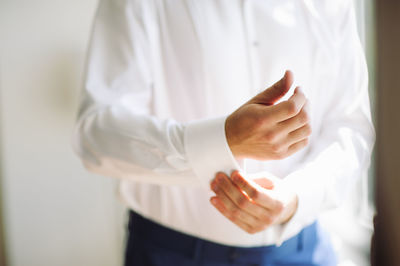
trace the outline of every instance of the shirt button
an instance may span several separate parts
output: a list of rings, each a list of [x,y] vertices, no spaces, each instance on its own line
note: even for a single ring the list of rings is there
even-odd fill
[[[254,47],[258,47],[259,46],[259,42],[257,41],[253,41],[252,44]]]

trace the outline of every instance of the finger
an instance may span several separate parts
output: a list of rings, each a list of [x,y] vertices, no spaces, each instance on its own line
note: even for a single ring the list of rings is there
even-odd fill
[[[227,197],[236,205],[236,207],[244,211],[249,214],[259,218],[263,220],[268,213],[268,210],[257,204],[254,204],[250,198],[246,195],[235,185],[232,182],[225,174],[217,174],[216,180],[212,184],[212,189],[218,196],[219,194],[216,190],[222,190]]]
[[[267,105],[272,105],[286,94],[289,90],[293,83],[293,73],[289,70],[287,70],[284,75],[283,78],[267,89],[260,93],[256,96],[249,102],[254,103],[255,103]]]
[[[307,138],[311,135],[312,131],[311,126],[308,124],[307,124],[302,127],[290,133],[289,134],[286,140],[286,141],[285,145],[290,147],[292,145]]]
[[[234,171],[231,177],[234,183],[235,184],[247,194],[250,198],[251,199],[258,204],[270,210],[271,211],[275,211],[282,208],[277,200],[274,199],[270,190],[263,189],[253,182],[244,178],[238,171]]]
[[[246,223],[251,226],[258,226],[261,222],[256,217],[241,209],[233,202],[231,198],[229,198],[224,191],[220,190],[221,191],[216,192],[217,196],[221,201],[229,214],[230,214],[231,218],[240,220],[241,221]]]
[[[307,138],[300,141],[289,146],[288,150],[286,154],[286,157],[291,155],[300,150],[304,148],[308,145],[308,138]]]
[[[278,104],[271,106],[267,107],[269,108],[268,116],[273,118],[271,120],[275,122],[279,122],[284,121],[288,119],[297,115],[301,110],[305,104],[306,102],[306,98],[302,91],[300,89],[296,89],[295,93],[286,101],[284,101]]]
[[[309,117],[309,104],[307,100],[300,112],[295,116],[286,120],[282,121],[278,123],[278,131],[284,133],[288,133],[300,128],[306,124],[309,123],[310,118]]]
[[[232,215],[224,205],[221,200],[217,197],[212,197],[210,200],[211,204],[223,215],[229,220],[241,228],[245,231],[249,233],[254,233],[254,231],[253,227],[252,227],[246,223],[240,220],[233,218]]]

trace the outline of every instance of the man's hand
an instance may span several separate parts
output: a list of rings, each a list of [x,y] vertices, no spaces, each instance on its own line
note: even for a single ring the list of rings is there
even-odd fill
[[[249,101],[239,108],[226,119],[225,128],[226,136],[228,144],[234,156],[239,159],[244,158],[249,158],[259,160],[276,160],[285,158],[305,147],[308,143],[308,138],[311,133],[307,103],[307,100],[299,88],[296,88],[294,94],[287,100],[275,105],[274,104],[288,92],[293,82],[293,75],[290,71],[286,71],[284,77],[271,87],[257,95]]]
[[[271,225],[285,223],[291,218],[297,209],[297,195],[285,186],[280,179],[272,177],[270,178],[262,177],[251,180],[244,178],[238,171],[234,171],[230,178],[223,173],[217,173],[216,177],[211,183],[211,188],[217,195],[209,199],[214,207],[227,218],[248,233],[253,234],[264,230]]]

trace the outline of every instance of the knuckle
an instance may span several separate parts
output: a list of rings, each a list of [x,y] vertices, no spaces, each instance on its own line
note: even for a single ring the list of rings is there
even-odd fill
[[[275,213],[278,214],[279,214],[283,211],[284,207],[282,202],[278,201],[275,203]]]
[[[271,131],[267,133],[266,132],[265,139],[268,143],[273,143],[275,142],[277,138],[277,134],[273,131]]]
[[[299,114],[299,121],[301,124],[305,124],[309,122],[310,120],[309,116],[307,112],[303,111],[301,114],[300,116]]]
[[[271,224],[272,222],[272,218],[269,216],[265,216],[265,218],[264,216],[262,220],[263,222],[266,226],[267,226]]]
[[[255,189],[251,189],[249,193],[249,197],[254,200],[258,199],[259,197],[259,192]]]
[[[247,202],[245,198],[243,197],[241,197],[237,199],[237,203],[238,207],[242,208],[242,209],[246,207],[247,206]]]
[[[277,154],[281,152],[282,148],[280,144],[274,144],[270,146],[272,147],[271,148],[272,152],[276,153]]]
[[[277,154],[275,154],[271,157],[275,160],[279,160],[283,159],[281,155],[282,154],[275,153]]]
[[[219,188],[216,189],[221,190],[222,188],[222,190],[226,189],[226,184],[223,180],[219,180],[217,183],[219,187]]]
[[[246,182],[241,178],[234,178],[234,183],[239,186],[242,187],[246,186]]]
[[[239,213],[238,209],[235,209],[231,211],[231,216],[230,214],[231,220],[235,221],[239,219],[240,211]]]
[[[299,96],[306,98],[305,95],[302,90],[301,90],[297,92]]]
[[[252,235],[258,232],[256,228],[249,228],[247,232],[250,234],[252,234]]]
[[[305,132],[307,136],[310,136],[312,132],[312,129],[310,125],[308,123],[305,127]]]
[[[286,158],[286,155],[287,151],[286,151],[282,149],[280,150],[279,151],[275,153],[275,157],[278,161],[279,160]]]
[[[302,143],[303,143],[303,147],[308,145],[309,143],[309,138],[305,138]]]
[[[269,227],[270,226],[265,224],[261,226],[258,228],[259,233],[261,231],[263,231]]]
[[[271,220],[270,219],[269,215],[265,214],[261,215],[260,214],[259,218],[262,222],[264,224],[269,224],[267,223]]]
[[[298,113],[298,106],[295,101],[291,100],[290,99],[287,103],[287,111],[289,115],[294,115]]]

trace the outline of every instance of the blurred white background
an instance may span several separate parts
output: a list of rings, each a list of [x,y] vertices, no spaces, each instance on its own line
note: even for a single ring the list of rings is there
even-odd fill
[[[0,0],[0,90],[1,173],[3,214],[8,265],[15,266],[68,266],[85,266],[122,265],[124,240],[125,212],[117,197],[116,180],[86,173],[71,148],[71,132],[74,124],[77,108],[86,48],[90,33],[91,24],[97,5],[97,0],[24,0]],[[325,215],[324,223],[333,233],[333,238],[340,255],[343,266],[367,265],[371,230],[368,219],[362,219],[367,226],[360,225],[358,217],[365,215],[365,210],[360,208],[362,181],[349,208]]]
[[[71,134],[76,114],[86,47],[89,38],[92,19],[96,9],[97,0],[38,0],[34,1],[10,0],[0,0],[0,23],[1,69],[0,75],[1,99],[1,120],[2,186],[3,210],[6,244],[9,265],[18,266],[92,266],[121,265],[123,238],[122,232],[124,223],[121,204],[117,201],[115,180],[108,178],[91,175],[84,170],[71,148]]]

